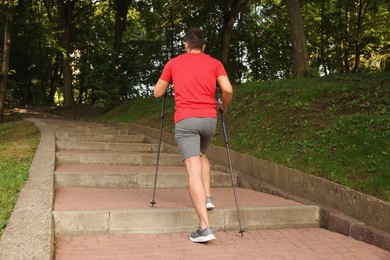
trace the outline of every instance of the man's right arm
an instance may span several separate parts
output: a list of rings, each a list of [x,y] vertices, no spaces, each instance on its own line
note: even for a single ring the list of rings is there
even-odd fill
[[[219,108],[223,111],[221,112],[226,112],[227,109],[232,100],[233,96],[233,89],[231,84],[227,76],[222,75],[217,78],[217,82],[222,92],[222,104],[219,105]]]

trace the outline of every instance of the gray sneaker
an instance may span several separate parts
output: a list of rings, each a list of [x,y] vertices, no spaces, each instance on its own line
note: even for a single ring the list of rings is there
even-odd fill
[[[199,227],[196,231],[192,232],[190,236],[190,240],[194,242],[202,243],[207,242],[213,240],[217,239],[216,238],[213,233],[212,229],[209,227],[207,227],[203,230]]]
[[[212,198],[208,196],[206,199],[206,204],[207,210],[211,210],[215,208],[215,207],[212,201]]]

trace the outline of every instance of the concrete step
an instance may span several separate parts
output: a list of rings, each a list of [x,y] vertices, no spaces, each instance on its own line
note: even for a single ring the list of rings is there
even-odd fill
[[[68,164],[56,165],[55,176],[55,183],[56,187],[86,187],[125,188],[153,188],[154,184],[156,168],[155,166],[122,166],[94,165]],[[184,167],[167,167],[161,166],[158,170],[156,187],[161,188],[183,188],[187,187],[187,174]],[[224,172],[211,170],[211,186],[215,188],[220,187],[231,187],[232,183],[230,174]]]
[[[128,135],[132,133],[127,129],[121,129],[110,127],[87,127],[89,126],[81,127],[63,126],[59,126],[54,128],[55,132],[58,133],[69,133],[90,134],[102,134],[123,135]]]
[[[60,127],[64,126],[64,127],[68,126],[77,127],[84,127],[82,126],[91,127],[91,126],[98,127],[106,127],[107,125],[103,123],[97,122],[91,122],[75,120],[67,120],[65,119],[61,120],[57,120],[45,119],[43,121],[52,127]]]
[[[56,121],[51,121],[49,120],[45,122],[50,125],[56,133],[57,132],[82,133],[94,133],[117,134],[131,134],[131,132],[127,126],[112,126],[101,123],[93,122],[71,121],[66,121],[62,122]]]
[[[68,141],[56,141],[56,151],[65,150],[77,150],[86,151],[90,150],[111,151],[134,152],[158,152],[158,144],[146,143],[131,143],[109,142],[90,142]],[[162,152],[166,151],[165,145],[161,144],[160,151]]]
[[[64,150],[56,152],[56,164],[84,164],[107,165],[124,165],[143,166],[147,166],[156,165],[157,158],[156,153],[128,152],[124,153],[124,152],[96,151],[81,151],[68,150]],[[183,162],[181,156],[177,154],[167,153],[160,153],[160,157],[159,166],[183,166]]]
[[[62,188],[57,189],[53,213],[55,225],[55,232],[57,236],[70,235],[150,233],[172,233],[192,231],[198,222],[197,217],[188,194],[188,189],[156,189],[155,207],[150,207],[154,189],[92,189]],[[266,194],[249,190],[237,188],[237,192],[241,221],[244,229],[273,229],[319,227],[319,207],[303,205],[297,202]],[[239,227],[236,208],[234,202],[233,192],[231,188],[219,188],[211,190],[216,209],[209,211],[210,223],[215,231],[238,230]]]
[[[107,134],[87,134],[83,133],[63,132],[55,132],[56,141],[64,141],[87,142],[120,142],[137,143],[141,143],[145,142],[145,136],[143,135],[129,135]]]

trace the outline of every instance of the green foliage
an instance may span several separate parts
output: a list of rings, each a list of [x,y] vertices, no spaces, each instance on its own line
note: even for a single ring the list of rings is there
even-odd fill
[[[1,206],[0,215],[0,233],[6,227],[9,218],[12,212],[20,191],[24,183],[27,179],[28,175],[28,171],[30,162],[23,162],[17,161],[10,160],[6,161],[0,161],[0,191],[0,202]]]
[[[7,85],[7,106],[53,104],[57,96],[59,101],[63,92],[62,54],[72,57],[73,80],[72,82],[76,103],[86,103],[101,107],[109,107],[121,101],[139,96],[146,97],[151,95],[150,89],[156,82],[167,60],[183,52],[183,37],[187,29],[195,26],[204,29],[207,37],[205,53],[217,58],[221,56],[220,52],[225,15],[232,1],[217,0],[213,1],[197,1],[193,0],[172,2],[163,0],[145,1],[132,1],[127,16],[127,22],[119,52],[113,49],[115,30],[115,9],[112,1],[98,1],[80,0],[76,1],[72,15],[69,54],[62,46],[63,29],[59,13],[58,1],[19,1],[15,2],[14,21],[11,33],[11,46],[10,69],[16,72],[8,77],[12,84]],[[390,71],[390,51],[389,4],[383,0],[367,1],[305,1],[301,3],[310,60],[312,75],[322,76],[351,71],[355,72]],[[266,0],[260,1],[251,1],[239,14],[234,24],[230,44],[229,60],[225,66],[232,82],[238,83],[262,80],[287,79],[292,77],[292,59],[291,36],[285,1]],[[5,4],[0,7],[0,15],[5,13]],[[363,12],[359,15],[360,6]],[[1,28],[5,25],[0,23]]]
[[[388,71],[390,46],[389,29],[386,25],[390,22],[389,9],[389,5],[382,0],[376,1],[337,1],[326,0],[315,3],[312,1],[304,1],[302,8],[308,43],[309,53],[311,57],[312,68],[316,75],[321,75],[335,73],[351,72]],[[357,54],[358,56],[359,65],[355,67]]]
[[[39,142],[39,133],[33,124],[25,121],[17,121],[0,125],[0,235],[7,224],[16,202],[20,191],[28,177],[28,171]]]
[[[380,198],[390,202],[390,120],[389,116],[390,74],[382,73],[380,74],[356,74],[339,76],[258,82],[239,85],[234,88],[234,99],[225,117],[231,149],[301,170],[309,174],[313,174]],[[159,128],[161,105],[160,101],[155,99],[135,99],[106,114],[103,118],[124,121],[130,121]],[[164,129],[170,132],[172,128],[173,102],[170,98],[167,102],[166,118],[164,122]],[[224,146],[222,131],[218,131],[213,141],[217,145]]]

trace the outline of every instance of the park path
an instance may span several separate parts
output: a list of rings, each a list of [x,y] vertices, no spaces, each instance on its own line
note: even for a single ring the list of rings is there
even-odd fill
[[[125,126],[112,126],[101,123],[59,120],[44,120],[54,131],[56,148],[54,178],[55,188],[53,212],[55,239],[55,259],[251,259],[390,259],[390,252],[364,243],[343,235],[319,228],[319,207],[305,204],[252,190],[237,188],[242,224],[246,231],[242,237],[238,232],[239,228],[231,183],[231,176],[219,165],[212,164],[212,193],[216,209],[209,212],[211,224],[216,234],[217,240],[204,244],[197,244],[189,241],[189,235],[198,222],[187,191],[187,177],[182,161],[175,148],[165,144],[162,145],[156,192],[156,206],[151,206],[153,191],[157,145],[156,141]]]
[[[29,170],[29,177],[20,194],[8,224],[0,238],[0,260],[37,259],[41,260],[62,259],[370,259],[390,260],[387,234],[323,206],[302,199],[269,186],[265,189],[272,194],[281,194],[281,197],[242,188],[237,189],[242,223],[246,232],[240,236],[230,176],[223,165],[212,164],[212,192],[217,208],[210,213],[211,224],[218,239],[205,244],[195,244],[189,240],[189,233],[194,230],[197,220],[188,195],[186,173],[175,147],[163,143],[155,207],[151,207],[157,147],[155,138],[158,130],[131,124],[108,124],[70,120],[48,114],[34,113],[25,114],[25,119],[35,123],[41,134],[41,140]],[[227,153],[214,154],[224,148],[212,147],[212,155],[223,164]],[[173,145],[172,136],[164,134],[164,140]],[[238,159],[232,163],[240,167]],[[339,232],[332,232],[319,226]]]

